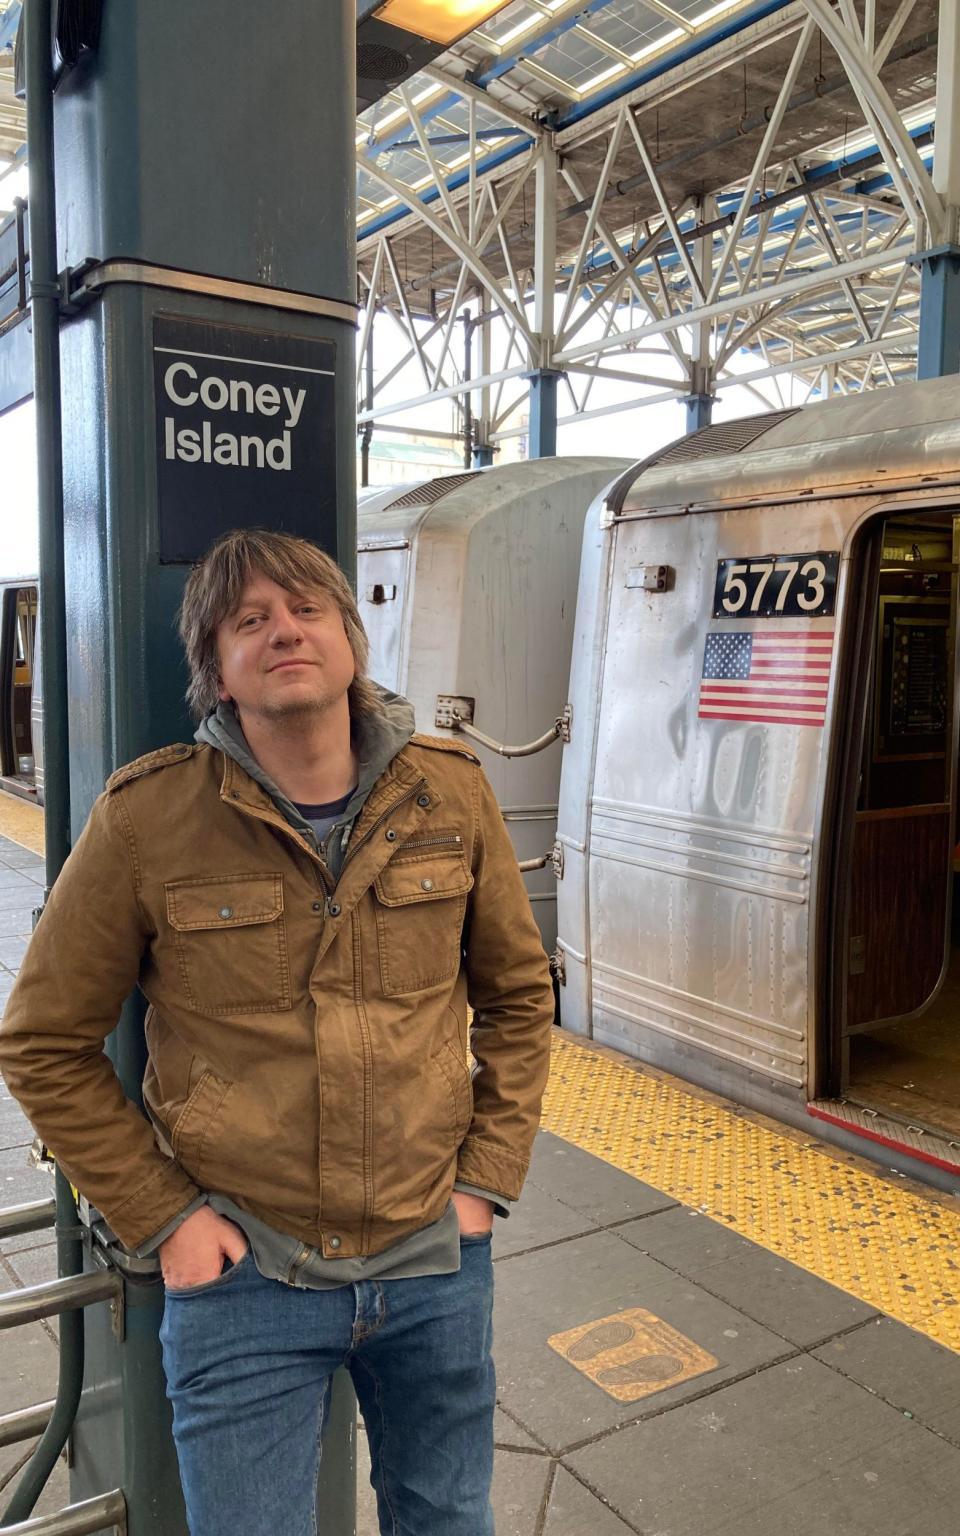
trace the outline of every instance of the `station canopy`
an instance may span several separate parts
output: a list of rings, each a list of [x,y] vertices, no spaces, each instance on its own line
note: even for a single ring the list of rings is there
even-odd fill
[[[409,325],[478,292],[478,263],[518,311],[532,298],[538,266],[533,176],[523,178],[546,139],[557,152],[552,268],[573,302],[639,304],[666,334],[682,312],[697,320],[706,302],[713,340],[728,357],[741,332],[754,355],[774,369],[788,365],[816,383],[821,358],[837,360],[852,387],[913,375],[920,283],[908,256],[936,244],[944,210],[932,183],[938,13],[929,0],[733,0],[512,0],[356,119],[358,257],[362,299],[377,284]],[[12,46],[21,0],[0,0],[0,220],[22,188],[25,112],[14,93]],[[560,366],[582,364],[586,352],[558,333],[555,350]],[[842,360],[846,350],[862,362],[859,378]],[[608,354],[623,323],[611,321]]]
[[[850,347],[863,366],[845,371],[853,387],[914,375],[920,282],[906,255],[930,245],[935,213],[931,176],[936,89],[938,8],[928,0],[800,0],[759,4],[744,0],[515,0],[358,119],[358,254],[364,282],[374,278],[378,236],[390,237],[394,287],[401,285],[411,314],[434,315],[455,290],[459,267],[442,241],[469,177],[497,188],[487,211],[507,201],[524,161],[547,133],[559,152],[555,268],[558,287],[576,283],[578,298],[589,300],[628,262],[636,299],[649,301],[654,318],[742,292],[750,296],[750,325],[765,317],[752,298],[761,286],[768,314],[748,342],[754,355],[775,365],[785,361],[816,383],[818,357],[836,360]],[[530,180],[478,254],[500,284],[533,295],[537,237]],[[701,292],[690,269],[707,230],[712,260],[736,225],[732,258],[720,277],[700,263]],[[837,278],[792,295],[783,285],[821,270]],[[725,315],[709,320],[734,339]],[[671,242],[671,219],[685,240]]]

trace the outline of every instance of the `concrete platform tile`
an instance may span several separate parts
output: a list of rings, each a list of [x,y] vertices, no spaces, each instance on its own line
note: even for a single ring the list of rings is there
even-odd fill
[[[564,1466],[559,1466],[551,1489],[543,1532],[543,1536],[630,1536],[632,1529],[626,1525],[604,1504],[588,1490]]]
[[[0,1152],[0,1209],[30,1201],[50,1198],[54,1191],[54,1180],[49,1172],[35,1167],[27,1161],[27,1147],[21,1145]]]
[[[542,1190],[553,1195],[565,1205],[590,1215],[599,1227],[666,1208],[676,1203],[669,1196],[548,1132],[540,1132],[536,1139],[528,1180]]]
[[[32,908],[30,904],[25,903],[12,910],[7,910],[0,912],[0,937],[20,936],[29,937],[32,929]],[[35,900],[32,905],[37,905]]]
[[[753,1243],[747,1249],[711,1265],[702,1272],[703,1286],[791,1343],[804,1347],[817,1343],[844,1329],[877,1316],[876,1309],[794,1264]]]
[[[25,938],[14,937],[0,940],[0,961],[11,973],[16,974],[26,953],[29,941]]]
[[[587,1214],[577,1211],[528,1181],[520,1199],[506,1220],[495,1219],[493,1249],[494,1258],[501,1258],[598,1229],[598,1223]]]
[[[767,1330],[619,1240],[613,1233],[599,1233],[563,1244],[561,1265],[553,1248],[501,1262],[496,1267],[495,1355],[498,1373],[498,1395],[504,1407],[556,1452],[642,1416],[651,1416],[703,1392],[704,1388],[753,1370],[783,1355],[787,1346]],[[630,1403],[615,1401],[546,1343],[553,1334],[636,1307],[645,1308],[720,1361],[716,1369]]]
[[[70,1503],[69,1482],[69,1473],[65,1460],[61,1455],[34,1509],[34,1516],[50,1515],[58,1512]],[[0,1449],[0,1503],[5,1505],[17,1484],[16,1476],[5,1486],[5,1480],[22,1458],[39,1441],[29,1441],[20,1444]]]
[[[755,1249],[756,1245],[735,1231],[691,1208],[678,1204],[667,1210],[646,1217],[641,1221],[629,1222],[617,1228],[619,1235],[644,1253],[673,1269],[694,1279],[713,1266]]]
[[[960,1356],[891,1318],[882,1318],[815,1351],[816,1357],[849,1379],[867,1388],[901,1411],[909,1412],[927,1427],[960,1441]]]
[[[55,1239],[52,1234],[52,1227],[15,1237],[0,1240],[0,1255],[10,1258],[19,1253],[29,1250],[55,1246]]]
[[[36,882],[33,873],[9,866],[0,857],[0,889],[15,889],[20,888],[36,902]]]
[[[40,1284],[57,1278],[57,1255],[55,1242],[47,1246],[25,1249],[15,1253],[4,1254],[0,1266],[0,1282],[5,1290],[9,1288],[10,1282],[5,1273],[8,1268],[13,1272],[14,1282],[24,1287]]]
[[[885,1443],[881,1449],[860,1455],[747,1516],[739,1516],[718,1526],[713,1536],[839,1536],[956,1536],[960,1503],[960,1452],[920,1426],[913,1425],[896,1439]]]
[[[495,1453],[493,1485],[491,1495],[497,1536],[534,1536],[537,1531],[551,1465],[548,1456],[500,1450]]]
[[[16,884],[0,885],[0,910],[32,910],[37,905],[36,886],[33,881],[21,876]]]
[[[785,1536],[783,1528],[770,1519],[770,1507],[795,1495],[812,1499],[820,1488],[830,1508],[829,1490],[840,1486],[852,1467],[865,1487],[864,1472],[903,1457],[905,1465],[913,1448],[922,1449],[929,1432],[810,1357],[799,1357],[762,1371],[697,1402],[687,1404],[657,1418],[626,1428],[566,1458],[590,1486],[598,1489],[622,1518],[639,1530],[681,1536],[731,1536],[748,1528],[753,1536]],[[832,1536],[848,1536],[849,1528],[841,1518],[844,1502],[836,1496],[836,1523],[818,1528]],[[906,1536],[911,1527],[889,1527],[883,1536]],[[944,1464],[954,1457],[960,1474],[960,1456],[947,1446]],[[934,1536],[930,1527],[920,1522],[915,1536]]]
[[[6,838],[0,848],[0,860],[9,867],[21,870],[43,873],[45,866],[44,861],[37,856],[33,851],[11,841]]]
[[[40,1322],[0,1331],[0,1382],[2,1386],[2,1412],[11,1412],[55,1397],[58,1377],[58,1350]]]
[[[33,1138],[33,1132],[29,1122],[16,1101],[4,1095],[0,1100],[0,1151],[10,1150],[22,1146],[29,1146]]]
[[[494,1438],[496,1446],[506,1449],[522,1449],[542,1451],[544,1449],[535,1438],[529,1434],[500,1408],[495,1409],[494,1424]]]

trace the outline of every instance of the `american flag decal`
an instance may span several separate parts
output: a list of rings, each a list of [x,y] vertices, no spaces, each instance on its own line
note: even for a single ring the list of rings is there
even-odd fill
[[[832,630],[782,630],[778,627],[769,631],[709,632],[706,638],[699,699],[699,717],[770,723],[822,726],[824,722],[834,635]]]

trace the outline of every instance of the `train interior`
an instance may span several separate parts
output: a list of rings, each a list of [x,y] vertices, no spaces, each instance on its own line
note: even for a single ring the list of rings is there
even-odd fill
[[[0,734],[0,788],[32,800],[36,799],[37,791],[32,715],[37,623],[37,586],[29,583],[10,583],[0,587]]]
[[[930,512],[886,518],[881,530],[869,530],[873,558],[865,566],[868,603],[862,656],[867,666],[858,771],[845,904],[845,994],[836,1064],[841,1096],[869,1112],[923,1131],[960,1141],[960,825],[957,801],[957,585],[960,515]]]

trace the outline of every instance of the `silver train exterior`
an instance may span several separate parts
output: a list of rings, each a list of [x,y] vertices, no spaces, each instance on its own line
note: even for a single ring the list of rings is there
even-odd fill
[[[497,742],[511,746],[529,744],[549,731],[567,702],[582,532],[586,510],[603,486],[628,467],[625,458],[548,458],[439,477],[414,486],[361,492],[358,509],[358,601],[370,642],[370,672],[375,680],[411,699],[420,731],[446,735],[443,700],[469,700],[475,727]],[[543,859],[555,844],[561,746],[555,737],[540,752],[508,759],[470,738],[494,787],[521,862]],[[550,860],[526,874],[527,888],[547,950],[556,943],[556,884]]]
[[[705,1087],[867,1153],[871,1147],[835,1127],[863,1131],[864,1114],[845,1104],[836,1068],[844,1047],[843,998],[850,938],[844,881],[857,776],[845,762],[863,722],[870,623],[863,551],[869,530],[896,517],[960,513],[960,380],[924,382],[708,428],[632,468],[596,499],[586,519],[570,690],[574,730],[563,754],[558,833],[564,859],[557,897],[562,1026]],[[818,656],[823,683],[799,712],[786,697],[767,719],[736,719],[769,706],[744,701],[745,659],[717,668],[707,662],[734,649],[785,643]],[[779,573],[760,603],[755,592],[779,562],[793,570],[795,600],[772,612]],[[956,826],[956,708],[947,743],[949,825]],[[956,633],[956,555],[949,576],[952,635]],[[826,565],[836,573],[833,596],[822,601]],[[924,1128],[913,1127],[913,1150],[923,1145]],[[837,1127],[810,1120],[819,1110]]]

